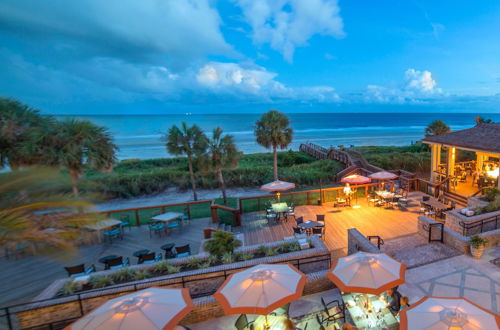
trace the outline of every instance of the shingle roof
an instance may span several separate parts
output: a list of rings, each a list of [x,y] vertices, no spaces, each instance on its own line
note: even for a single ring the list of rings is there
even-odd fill
[[[441,144],[470,149],[500,154],[500,123],[489,123],[487,124],[479,124],[471,128],[452,132],[436,136],[425,137],[421,142],[435,144]]]

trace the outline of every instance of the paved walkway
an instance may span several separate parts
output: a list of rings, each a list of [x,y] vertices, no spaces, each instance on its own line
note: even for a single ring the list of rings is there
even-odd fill
[[[410,303],[414,303],[424,296],[461,297],[467,298],[481,306],[490,310],[496,313],[500,313],[500,267],[496,266],[488,261],[500,257],[500,245],[487,250],[481,259],[477,260],[468,255],[463,255],[443,260],[423,266],[411,269],[406,272],[406,283],[400,287],[400,292],[404,295],[410,297]]]

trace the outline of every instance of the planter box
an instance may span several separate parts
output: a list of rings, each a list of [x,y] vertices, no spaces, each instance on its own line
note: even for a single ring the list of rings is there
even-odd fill
[[[460,224],[460,222],[467,223],[473,223],[485,219],[500,215],[500,211],[498,211],[477,215],[471,216],[467,216],[460,213],[460,210],[454,210],[446,212],[446,221],[445,226],[450,229],[458,233],[463,234],[463,228]]]

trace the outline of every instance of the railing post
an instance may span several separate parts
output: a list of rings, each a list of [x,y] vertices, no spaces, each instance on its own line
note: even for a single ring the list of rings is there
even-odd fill
[[[307,197],[307,205],[310,205],[310,193],[308,192],[306,193]]]
[[[139,226],[140,226],[140,222],[139,211],[138,209],[135,209],[135,213],[136,225]]]
[[[165,213],[165,206],[162,206],[161,209],[161,213]]]
[[[189,221],[190,220],[192,219],[191,216],[190,204],[186,204],[186,210]]]
[[[13,330],[13,327],[11,317],[10,311],[8,307],[6,308],[5,309],[5,313],[7,320],[7,322],[9,330]]]
[[[261,209],[261,199],[260,198],[256,199],[258,200],[258,210],[260,213]]]
[[[81,315],[82,317],[84,314],[83,306],[82,303],[81,296],[79,293],[77,297],[78,297],[78,299],[79,307]]]

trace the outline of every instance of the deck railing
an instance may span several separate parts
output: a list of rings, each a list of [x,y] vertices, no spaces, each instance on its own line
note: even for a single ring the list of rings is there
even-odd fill
[[[500,228],[500,214],[495,216],[470,223],[471,222],[464,222],[462,221],[458,223],[462,228],[463,232],[463,236],[470,236],[479,234],[485,232],[495,230]]]

